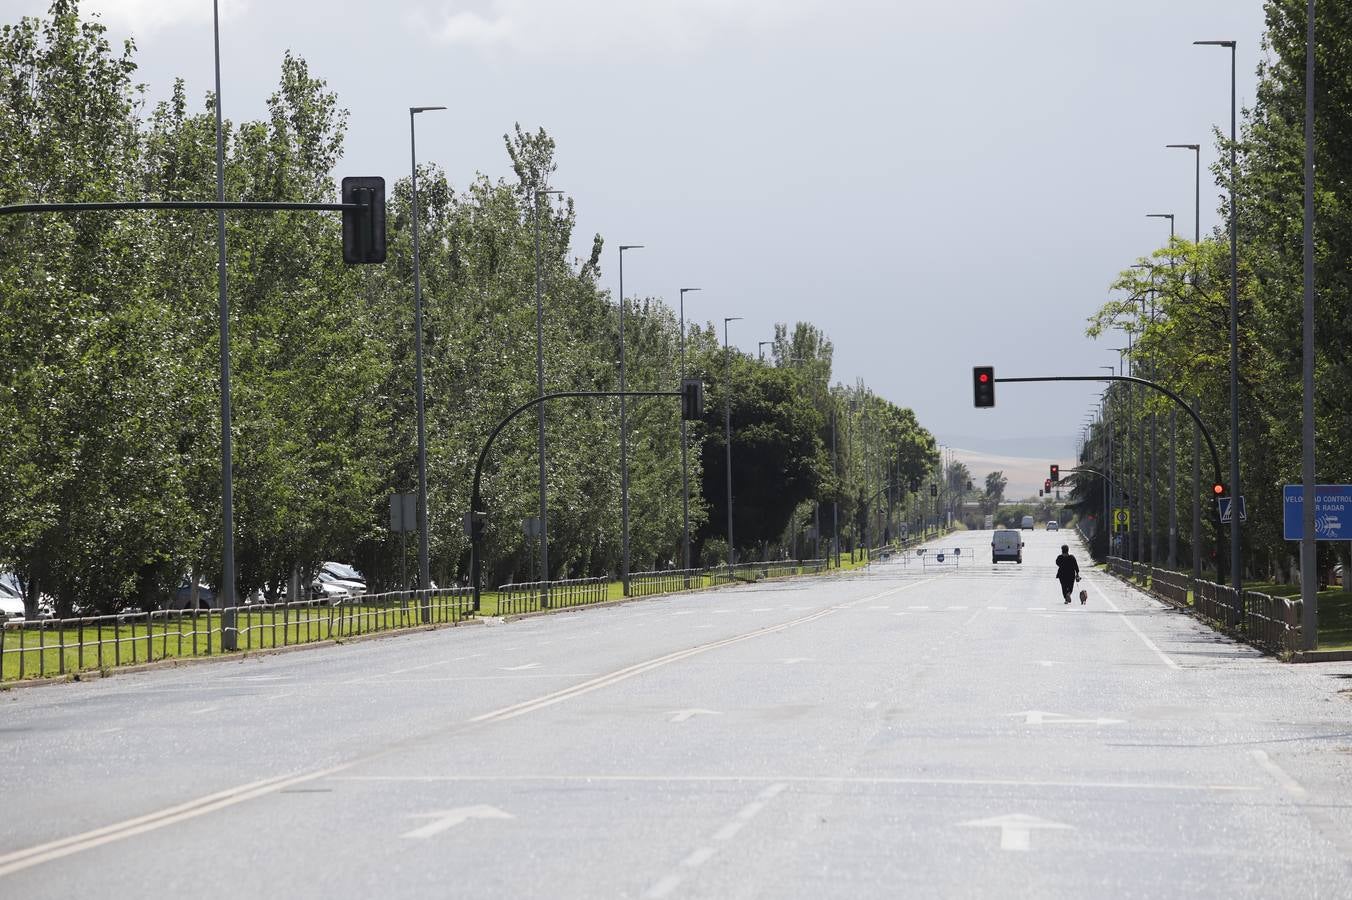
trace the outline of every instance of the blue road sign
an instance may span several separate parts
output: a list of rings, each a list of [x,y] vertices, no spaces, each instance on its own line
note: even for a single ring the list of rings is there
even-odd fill
[[[1220,523],[1227,524],[1231,521],[1232,499],[1228,497],[1222,497],[1218,499]],[[1245,498],[1241,495],[1239,498],[1239,513],[1241,522],[1247,522],[1247,511],[1245,503]]]
[[[1317,485],[1315,496],[1315,540],[1352,540],[1352,485]],[[1288,541],[1300,541],[1303,537],[1303,485],[1285,485],[1283,493],[1283,511],[1284,539]]]

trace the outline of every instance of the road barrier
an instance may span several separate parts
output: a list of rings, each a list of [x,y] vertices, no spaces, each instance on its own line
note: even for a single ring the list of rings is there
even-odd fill
[[[164,659],[216,656],[232,652],[223,650],[222,632],[233,632],[240,652],[343,639],[360,635],[457,622],[473,615],[473,590],[468,588],[422,591],[406,591],[297,602],[248,604],[226,609],[163,610],[78,618],[11,621],[0,624],[0,683],[152,662]],[[630,577],[633,597],[697,589],[714,585],[822,573],[830,568],[828,559],[759,561],[704,569],[636,573]],[[592,604],[610,599],[610,579],[598,577],[502,585],[499,589],[497,613],[507,615]],[[228,612],[234,612],[234,628],[222,628]]]
[[[473,593],[467,588],[360,595],[336,600],[251,604],[226,609],[174,610],[122,613],[104,616],[7,622],[0,629],[0,682],[57,676],[88,670],[147,663],[163,659],[203,657],[222,654],[222,631],[234,631],[239,650],[248,651],[311,643],[432,624],[456,623],[470,614]],[[234,612],[235,628],[222,629],[226,612]]]
[[[1242,610],[1236,600],[1235,591],[1229,586],[1203,580],[1193,581],[1189,574],[1154,567],[1111,556],[1107,565],[1110,573],[1139,584],[1150,593],[1190,612],[1216,630],[1226,630],[1238,611],[1243,630],[1237,636],[1240,640],[1271,653],[1293,652],[1301,646],[1301,604],[1299,600],[1277,597],[1254,591],[1244,591]]]
[[[511,615],[537,611],[547,608],[566,608],[601,602],[607,599],[610,581],[605,577],[586,578],[546,581],[526,582],[503,585],[498,588],[498,602],[497,611],[499,615]]]

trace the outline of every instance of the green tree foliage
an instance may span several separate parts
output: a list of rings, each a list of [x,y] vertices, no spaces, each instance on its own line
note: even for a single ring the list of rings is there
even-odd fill
[[[219,581],[221,494],[215,214],[182,211],[0,217],[0,516],[0,567],[20,574],[32,602],[51,595],[62,612],[160,605],[185,575]],[[337,215],[302,212],[227,215],[238,587],[274,598],[329,558],[355,563],[379,589],[416,570],[416,544],[388,531],[387,495],[416,490],[411,180],[388,186],[388,262],[382,266],[343,266]],[[555,142],[545,131],[516,128],[504,138],[512,178],[476,177],[458,188],[434,164],[421,167],[418,181],[433,579],[445,585],[465,578],[469,550],[461,526],[482,441],[505,414],[536,396],[534,295],[537,226],[543,287],[545,390],[616,390],[620,304],[600,287],[604,241],[597,235],[585,260],[571,260],[576,218],[572,199],[541,195],[555,169]],[[845,540],[862,541],[866,530],[850,522],[918,516],[903,487],[934,469],[934,441],[910,413],[857,386],[832,385],[832,343],[818,327],[778,326],[770,363],[732,352],[730,381],[712,328],[690,327],[688,370],[708,380],[706,417],[690,427],[691,525],[707,553],[725,546],[723,400],[731,400],[737,543],[747,554],[801,551],[804,518],[839,503]],[[197,108],[178,81],[167,99],[144,111],[131,43],[113,49],[97,19],[82,16],[75,0],[55,0],[46,18],[25,19],[0,31],[0,203],[127,199],[214,199],[215,123],[211,95]],[[239,200],[332,201],[348,114],[304,60],[288,53],[262,121],[226,122],[225,196]],[[552,578],[613,573],[621,566],[618,403],[589,399],[551,401],[546,409]],[[680,561],[682,525],[679,402],[664,396],[629,402],[632,568],[665,567]],[[537,513],[535,416],[526,414],[504,429],[485,462],[488,581],[537,577],[520,520]],[[680,326],[659,298],[630,298],[625,306],[626,381],[633,390],[673,390],[680,370]]]
[[[1300,456],[1303,183],[1306,4],[1300,0],[1269,0],[1266,5],[1267,27],[1255,106],[1246,112],[1238,144],[1239,317],[1241,482],[1250,518],[1243,532],[1249,576],[1288,579],[1293,565],[1293,548],[1282,541],[1281,485],[1300,481]],[[1352,475],[1352,455],[1341,437],[1352,410],[1352,358],[1347,337],[1352,330],[1352,219],[1352,32],[1352,11],[1344,4],[1318,4],[1316,55],[1316,360],[1317,469],[1321,482],[1346,482]],[[1114,286],[1125,299],[1106,304],[1090,322],[1090,335],[1119,327],[1130,332],[1135,348],[1135,372],[1156,378],[1187,398],[1196,397],[1222,457],[1223,481],[1228,480],[1229,428],[1229,235],[1223,227],[1197,245],[1180,239],[1120,275]],[[1118,385],[1110,393],[1108,423],[1094,427],[1088,447],[1090,457],[1102,463],[1109,440],[1119,450],[1152,414],[1166,436],[1170,403]],[[1219,527],[1210,498],[1212,462],[1203,447],[1204,546],[1190,547],[1190,528],[1181,528],[1184,561],[1195,551],[1211,564],[1214,547],[1228,543],[1228,529]],[[1188,470],[1194,448],[1191,425],[1179,412],[1180,476]],[[1101,513],[1102,493],[1081,488],[1076,495],[1085,514]],[[1222,185],[1229,185],[1229,142],[1217,136],[1221,157],[1214,171]],[[1191,476],[1181,503],[1180,520],[1190,517]],[[1167,527],[1163,493],[1156,531]]]

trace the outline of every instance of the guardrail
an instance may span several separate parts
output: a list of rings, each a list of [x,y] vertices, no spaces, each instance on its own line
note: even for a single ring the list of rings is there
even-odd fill
[[[503,585],[498,588],[498,615],[511,615],[537,611],[547,608],[560,608],[580,606],[604,601],[608,598],[609,578],[599,577],[547,581],[525,582]]]
[[[166,610],[63,619],[28,620],[0,625],[0,682],[54,676],[174,658],[204,657],[231,652],[222,650],[223,632],[233,631],[240,651],[290,646],[431,624],[456,623],[470,614],[473,594],[469,589],[439,589],[353,596],[339,600],[243,605],[232,609]],[[235,627],[223,630],[223,613],[234,611]]]
[[[1188,609],[1197,617],[1218,630],[1224,630],[1233,621],[1238,607],[1235,591],[1229,586],[1203,580],[1193,581],[1190,574],[1157,568],[1111,556],[1108,561],[1108,571],[1127,580],[1136,580],[1151,593],[1181,608]],[[1299,600],[1272,596],[1254,591],[1244,591],[1241,614],[1242,632],[1238,637],[1245,642],[1272,653],[1293,652],[1301,646],[1301,604]]]

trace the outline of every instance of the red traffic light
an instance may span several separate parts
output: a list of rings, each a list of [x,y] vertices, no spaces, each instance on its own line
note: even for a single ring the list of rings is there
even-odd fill
[[[990,379],[990,375],[985,372],[981,372],[978,376],[978,380],[983,384],[987,383]]]
[[[994,389],[994,372],[993,367],[985,366],[979,366],[973,368],[974,378],[973,384],[974,390],[974,407],[979,408],[989,408],[995,406]]]
[[[1216,483],[1212,485],[1213,494],[1219,497],[1224,494],[1225,490],[1224,485],[1220,483]]]

